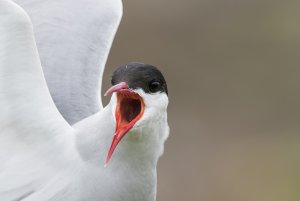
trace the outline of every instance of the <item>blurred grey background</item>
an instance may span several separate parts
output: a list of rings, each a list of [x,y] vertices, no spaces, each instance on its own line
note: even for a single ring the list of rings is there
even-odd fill
[[[162,70],[168,82],[170,103],[169,108],[169,122],[171,129],[170,136],[165,146],[165,153],[158,164],[158,201],[175,201],[179,200],[196,201],[300,201],[300,29],[300,1],[238,0],[124,0],[124,16],[114,42],[105,71],[104,90],[110,85],[110,77],[114,69],[122,64],[132,61],[139,61],[157,66]]]

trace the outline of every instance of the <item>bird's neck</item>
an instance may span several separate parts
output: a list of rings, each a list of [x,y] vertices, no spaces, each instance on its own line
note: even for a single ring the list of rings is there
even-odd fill
[[[110,192],[114,189],[119,189],[116,196],[122,196],[122,200],[154,200],[156,193],[156,167],[158,159],[163,150],[164,139],[160,139],[158,134],[163,132],[163,126],[152,126],[152,127],[136,129],[126,135],[121,141],[114,152],[110,161],[106,167],[103,166],[112,140],[115,129],[114,108],[114,104],[110,104],[98,113],[74,125],[75,130],[77,130],[77,147],[82,158],[86,163],[85,167],[86,175],[92,175],[95,182],[94,186],[99,186],[101,192],[105,191]],[[167,121],[158,119],[151,123],[159,125],[159,124]],[[145,131],[149,135],[143,135]],[[91,183],[90,180],[85,182]],[[98,183],[96,181],[103,181]],[[98,195],[101,197],[104,195]],[[116,200],[120,200],[116,197]],[[135,198],[132,197],[134,194]]]

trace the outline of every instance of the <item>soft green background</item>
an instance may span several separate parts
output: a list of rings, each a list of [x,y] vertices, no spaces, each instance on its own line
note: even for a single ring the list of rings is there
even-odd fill
[[[170,103],[169,111],[170,137],[166,143],[165,152],[158,165],[158,201],[292,201],[300,201],[300,0],[273,1],[267,0],[124,0],[124,17],[114,42],[105,73],[104,88],[108,87],[112,71],[120,65],[132,61],[140,61],[158,66],[164,73],[168,82]]]

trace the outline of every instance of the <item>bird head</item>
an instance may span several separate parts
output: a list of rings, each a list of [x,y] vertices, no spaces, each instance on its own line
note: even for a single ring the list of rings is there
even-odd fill
[[[124,136],[130,133],[137,133],[142,134],[153,127],[166,126],[168,131],[168,126],[166,122],[166,113],[168,102],[168,91],[166,82],[161,72],[155,67],[149,64],[137,63],[129,63],[118,68],[113,74],[111,82],[113,86],[107,90],[105,94],[106,95],[114,94],[115,101],[114,114],[116,123],[116,127],[115,131],[106,160],[106,164],[108,163],[115,149]],[[151,133],[154,135],[161,135],[158,133]],[[166,138],[168,136],[162,136],[162,138]]]

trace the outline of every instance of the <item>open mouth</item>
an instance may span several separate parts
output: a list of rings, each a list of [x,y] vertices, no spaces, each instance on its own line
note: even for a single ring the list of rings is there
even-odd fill
[[[130,90],[123,90],[117,93],[117,104],[116,111],[115,116],[116,114],[117,127],[122,127],[127,125],[136,123],[141,117],[143,115],[144,109],[144,104],[143,100],[138,94],[133,92]]]
[[[122,138],[126,135],[139,119],[143,116],[144,112],[145,105],[143,100],[141,96],[138,94],[129,89],[122,89],[118,91],[117,92],[117,104],[115,112],[116,124],[116,128],[110,149],[106,159],[106,164],[108,163],[116,147]]]

